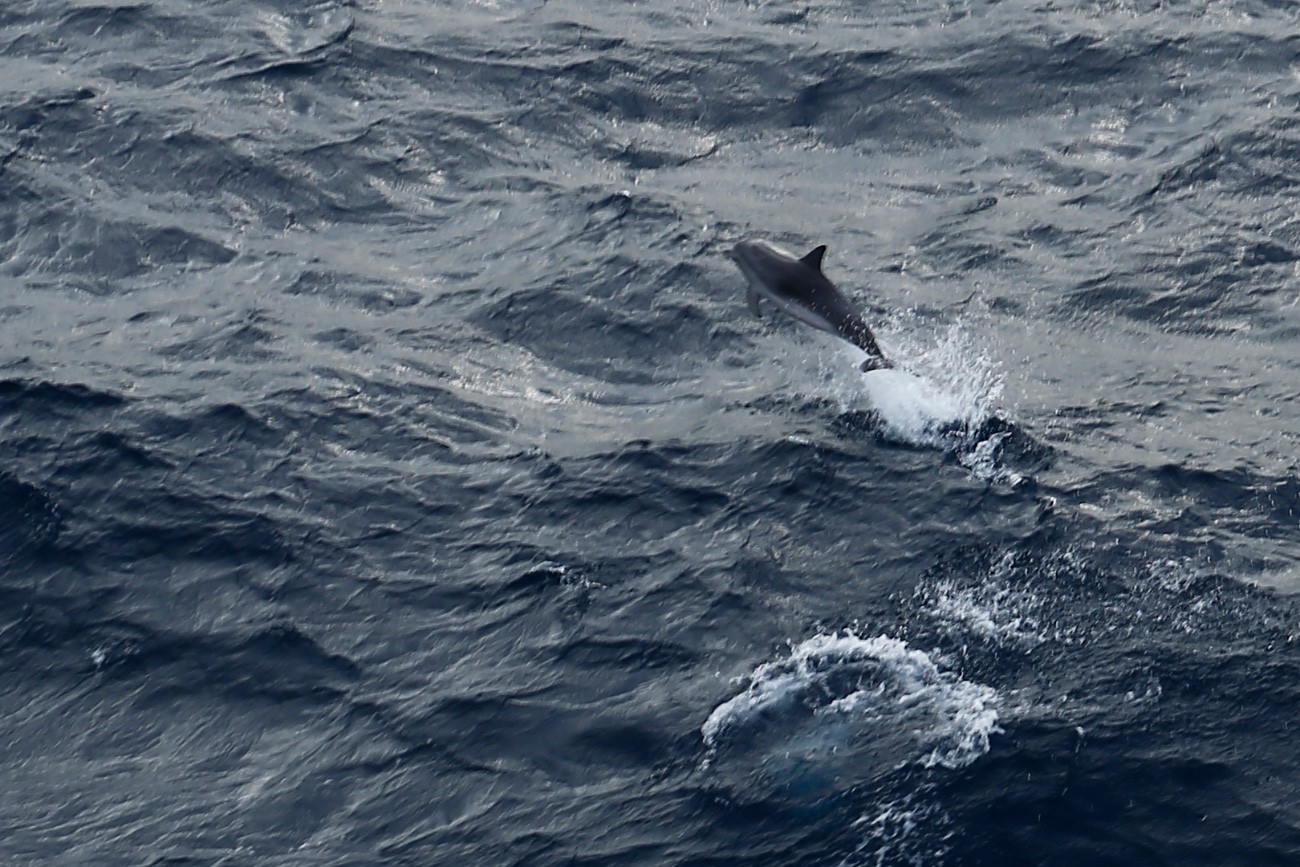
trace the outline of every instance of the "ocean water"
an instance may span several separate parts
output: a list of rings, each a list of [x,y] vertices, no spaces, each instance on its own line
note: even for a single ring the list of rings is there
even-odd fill
[[[0,814],[0,861],[7,864],[402,865],[1289,865],[1300,863],[1300,767],[1293,730],[1300,706],[1300,294],[1300,6],[1271,0],[752,2],[11,0],[0,6]],[[898,370],[858,373],[856,350],[786,319],[750,317],[729,247],[756,236],[798,251],[827,243],[826,272],[858,303]]]

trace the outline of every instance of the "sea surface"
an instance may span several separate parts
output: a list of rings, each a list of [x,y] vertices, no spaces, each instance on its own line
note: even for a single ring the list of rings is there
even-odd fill
[[[1300,865],[1300,7],[1288,0],[888,0],[419,2],[415,0],[5,0],[0,18],[0,863],[19,865],[803,865],[812,866]],[[826,243],[825,271],[859,305],[896,369],[860,374],[858,350],[777,314],[753,318],[729,249],[751,237],[800,253]]]

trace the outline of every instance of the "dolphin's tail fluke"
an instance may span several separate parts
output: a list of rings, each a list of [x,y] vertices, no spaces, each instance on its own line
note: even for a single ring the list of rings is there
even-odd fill
[[[885,358],[868,326],[860,317],[855,315],[846,318],[837,331],[842,337],[867,353],[869,357],[861,366],[861,370],[865,371],[892,368],[892,364]]]
[[[863,361],[859,368],[863,372],[867,372],[884,369],[893,369],[893,364],[882,356],[873,356]]]

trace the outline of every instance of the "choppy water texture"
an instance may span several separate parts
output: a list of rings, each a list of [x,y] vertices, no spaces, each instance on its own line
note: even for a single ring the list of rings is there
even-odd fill
[[[1297,263],[1300,259],[1300,13],[1291,2],[510,2],[16,2],[0,6],[0,853],[5,863],[689,865],[1288,865],[1300,862],[1300,767],[1292,730],[1300,697]],[[858,301],[899,370],[859,375],[851,349],[787,320],[750,318],[727,249],[748,236],[800,250],[827,243],[826,272]]]

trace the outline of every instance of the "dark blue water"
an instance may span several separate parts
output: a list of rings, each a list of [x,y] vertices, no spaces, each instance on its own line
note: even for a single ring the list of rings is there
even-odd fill
[[[0,8],[0,667],[0,860],[10,864],[957,865],[1300,864],[1300,768],[1293,728],[1300,702],[1300,401],[1300,218],[1300,10],[1279,2],[678,2],[88,2],[58,0]],[[858,374],[855,350],[785,319],[750,317],[727,249],[752,236],[800,251],[828,243],[826,271],[861,307],[898,370]]]

